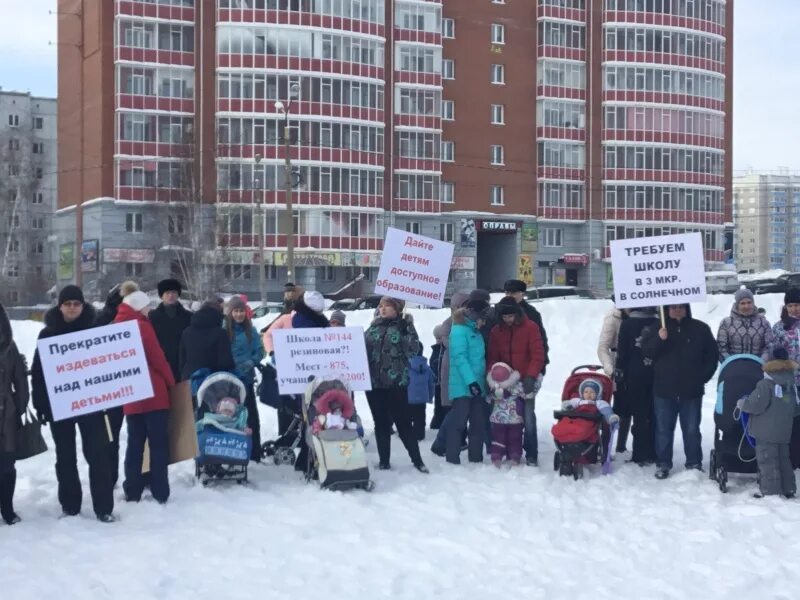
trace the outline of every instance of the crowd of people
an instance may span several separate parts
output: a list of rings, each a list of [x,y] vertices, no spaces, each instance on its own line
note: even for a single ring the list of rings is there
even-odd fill
[[[257,374],[265,358],[274,357],[274,332],[279,329],[345,326],[345,314],[335,310],[329,319],[323,314],[326,304],[321,294],[287,283],[282,314],[260,332],[252,324],[252,313],[244,297],[212,298],[191,312],[180,303],[181,283],[169,278],[158,283],[159,306],[150,311],[151,299],[131,280],[112,288],[100,312],[87,303],[81,289],[71,284],[60,290],[57,304],[46,313],[40,339],[127,321],[137,322],[153,387],[153,397],[105,411],[55,422],[38,352],[32,361],[30,395],[25,360],[14,343],[9,318],[0,306],[0,514],[8,525],[20,521],[13,507],[16,437],[30,398],[40,422],[49,425],[55,446],[58,498],[65,517],[80,514],[83,495],[77,466],[76,433],[80,433],[94,513],[101,522],[114,522],[114,490],[119,478],[119,440],[123,421],[128,424],[122,488],[125,500],[138,503],[147,487],[156,501],[166,503],[170,496],[168,421],[172,390],[177,382],[190,381],[199,373],[233,372],[246,387],[247,430],[253,437],[251,460],[261,461],[261,429],[256,400]],[[504,286],[505,297],[493,306],[487,291],[457,292],[451,299],[451,316],[433,329],[434,343],[427,361],[414,322],[401,300],[384,296],[364,337],[373,389],[365,394],[373,418],[379,470],[391,469],[391,436],[396,432],[417,471],[428,473],[420,448],[426,429],[425,403],[435,401],[430,428],[438,431],[430,451],[457,465],[464,450],[470,462],[481,463],[486,452],[494,464],[539,466],[536,401],[549,361],[548,337],[540,313],[524,299],[525,282],[510,279]],[[602,396],[602,385],[590,380],[563,408],[595,403],[609,423],[619,427],[616,453],[626,453],[630,428],[632,439],[631,463],[656,466],[655,478],[666,479],[673,467],[673,440],[678,421],[681,425],[686,469],[704,469],[700,428],[704,388],[721,362],[736,354],[753,354],[766,360],[767,379],[778,384],[761,385],[740,408],[753,414],[755,431],[764,443],[760,460],[774,465],[773,476],[762,478],[762,492],[795,495],[793,468],[800,468],[800,426],[797,421],[800,348],[800,289],[787,292],[779,321],[772,328],[747,289],[740,289],[730,315],[722,321],[716,339],[707,324],[693,318],[689,305],[666,306],[662,322],[656,308],[612,309],[604,321],[597,352],[604,371],[614,382],[613,410]],[[296,468],[303,470],[309,452],[302,442]],[[287,430],[292,416],[279,412],[279,434]],[[149,447],[149,473],[141,472],[146,443]],[[776,414],[774,397],[786,399]]]

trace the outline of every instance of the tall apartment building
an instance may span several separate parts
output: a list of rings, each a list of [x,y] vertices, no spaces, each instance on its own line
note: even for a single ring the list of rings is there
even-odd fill
[[[292,278],[327,292],[337,289],[359,274],[374,280],[387,225],[453,242],[456,246],[450,288],[498,287],[509,277],[598,288],[609,285],[608,242],[618,238],[688,231],[702,231],[709,263],[723,260],[723,226],[729,219],[732,0],[485,0],[444,2],[431,0],[119,0],[102,3],[59,0],[59,75],[63,168],[58,225],[64,263],[73,256],[76,278],[85,276],[101,289],[128,275],[149,283],[168,274],[200,281],[192,262],[214,266],[202,272],[208,286],[255,293],[262,259],[271,290],[286,278],[287,219],[284,162],[289,147],[297,269]]]
[[[693,231],[702,232],[707,263],[723,262],[724,224],[730,221],[732,52],[732,1],[714,0],[539,0],[535,2],[488,0],[481,2],[455,2],[444,5],[445,29],[455,34],[444,42],[445,58],[444,102],[456,115],[455,123],[444,122],[444,140],[455,140],[453,163],[443,162],[443,190],[452,187],[452,204],[442,204],[442,209],[508,216],[502,230],[509,243],[500,247],[496,229],[480,234],[477,246],[478,284],[495,285],[500,278],[491,261],[500,248],[519,249],[520,270],[530,255],[536,282],[577,285],[598,289],[610,285],[609,242],[616,239]],[[518,214],[537,216],[537,233],[510,235],[524,227]]]
[[[55,242],[50,234],[56,199],[57,160],[56,151],[56,125],[57,101],[52,98],[35,97],[27,93],[0,90],[0,261],[1,302],[6,305],[29,305],[48,301],[48,290],[55,285]]]
[[[757,272],[772,269],[784,269],[790,271],[800,271],[800,175],[786,173],[752,174],[734,178],[733,182],[736,267],[739,271]]]

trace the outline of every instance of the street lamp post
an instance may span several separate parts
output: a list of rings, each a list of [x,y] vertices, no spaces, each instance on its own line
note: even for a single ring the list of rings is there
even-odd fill
[[[264,208],[263,195],[264,193],[261,182],[261,178],[257,177],[254,179],[257,196],[255,198],[257,205],[255,212],[255,216],[257,219],[257,234],[259,261],[259,282],[260,298],[262,305],[266,305],[267,297],[265,270],[266,266],[265,262],[264,241]],[[262,154],[255,154],[255,164],[259,165],[262,159]]]
[[[286,208],[284,212],[284,230],[287,236],[286,253],[287,281],[293,282],[295,264],[294,259],[294,228],[292,188],[292,167],[290,150],[291,146],[291,135],[289,123],[289,119],[292,103],[299,95],[299,87],[298,83],[293,83],[289,90],[289,100],[285,105],[282,101],[275,102],[275,109],[284,116],[283,136],[285,159],[285,182]]]

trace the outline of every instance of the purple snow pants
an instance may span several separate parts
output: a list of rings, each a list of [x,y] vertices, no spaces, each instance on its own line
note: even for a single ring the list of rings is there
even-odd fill
[[[491,429],[492,441],[490,454],[492,461],[501,460],[506,456],[513,461],[517,461],[521,460],[523,447],[523,424],[503,424],[491,423]]]

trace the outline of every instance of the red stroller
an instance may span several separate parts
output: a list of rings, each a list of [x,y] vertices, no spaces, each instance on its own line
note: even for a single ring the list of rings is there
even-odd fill
[[[572,475],[576,481],[583,477],[584,465],[601,463],[605,474],[610,466],[609,448],[611,433],[598,409],[593,406],[579,406],[575,409],[566,411],[558,410],[554,411],[554,417],[557,421],[551,430],[557,449],[554,455],[554,469],[562,476]],[[602,398],[608,400],[613,392],[613,381],[604,374],[601,366],[593,365],[584,365],[574,368],[565,383],[562,393],[562,402],[577,398],[580,385],[589,378],[598,381],[602,387]]]

